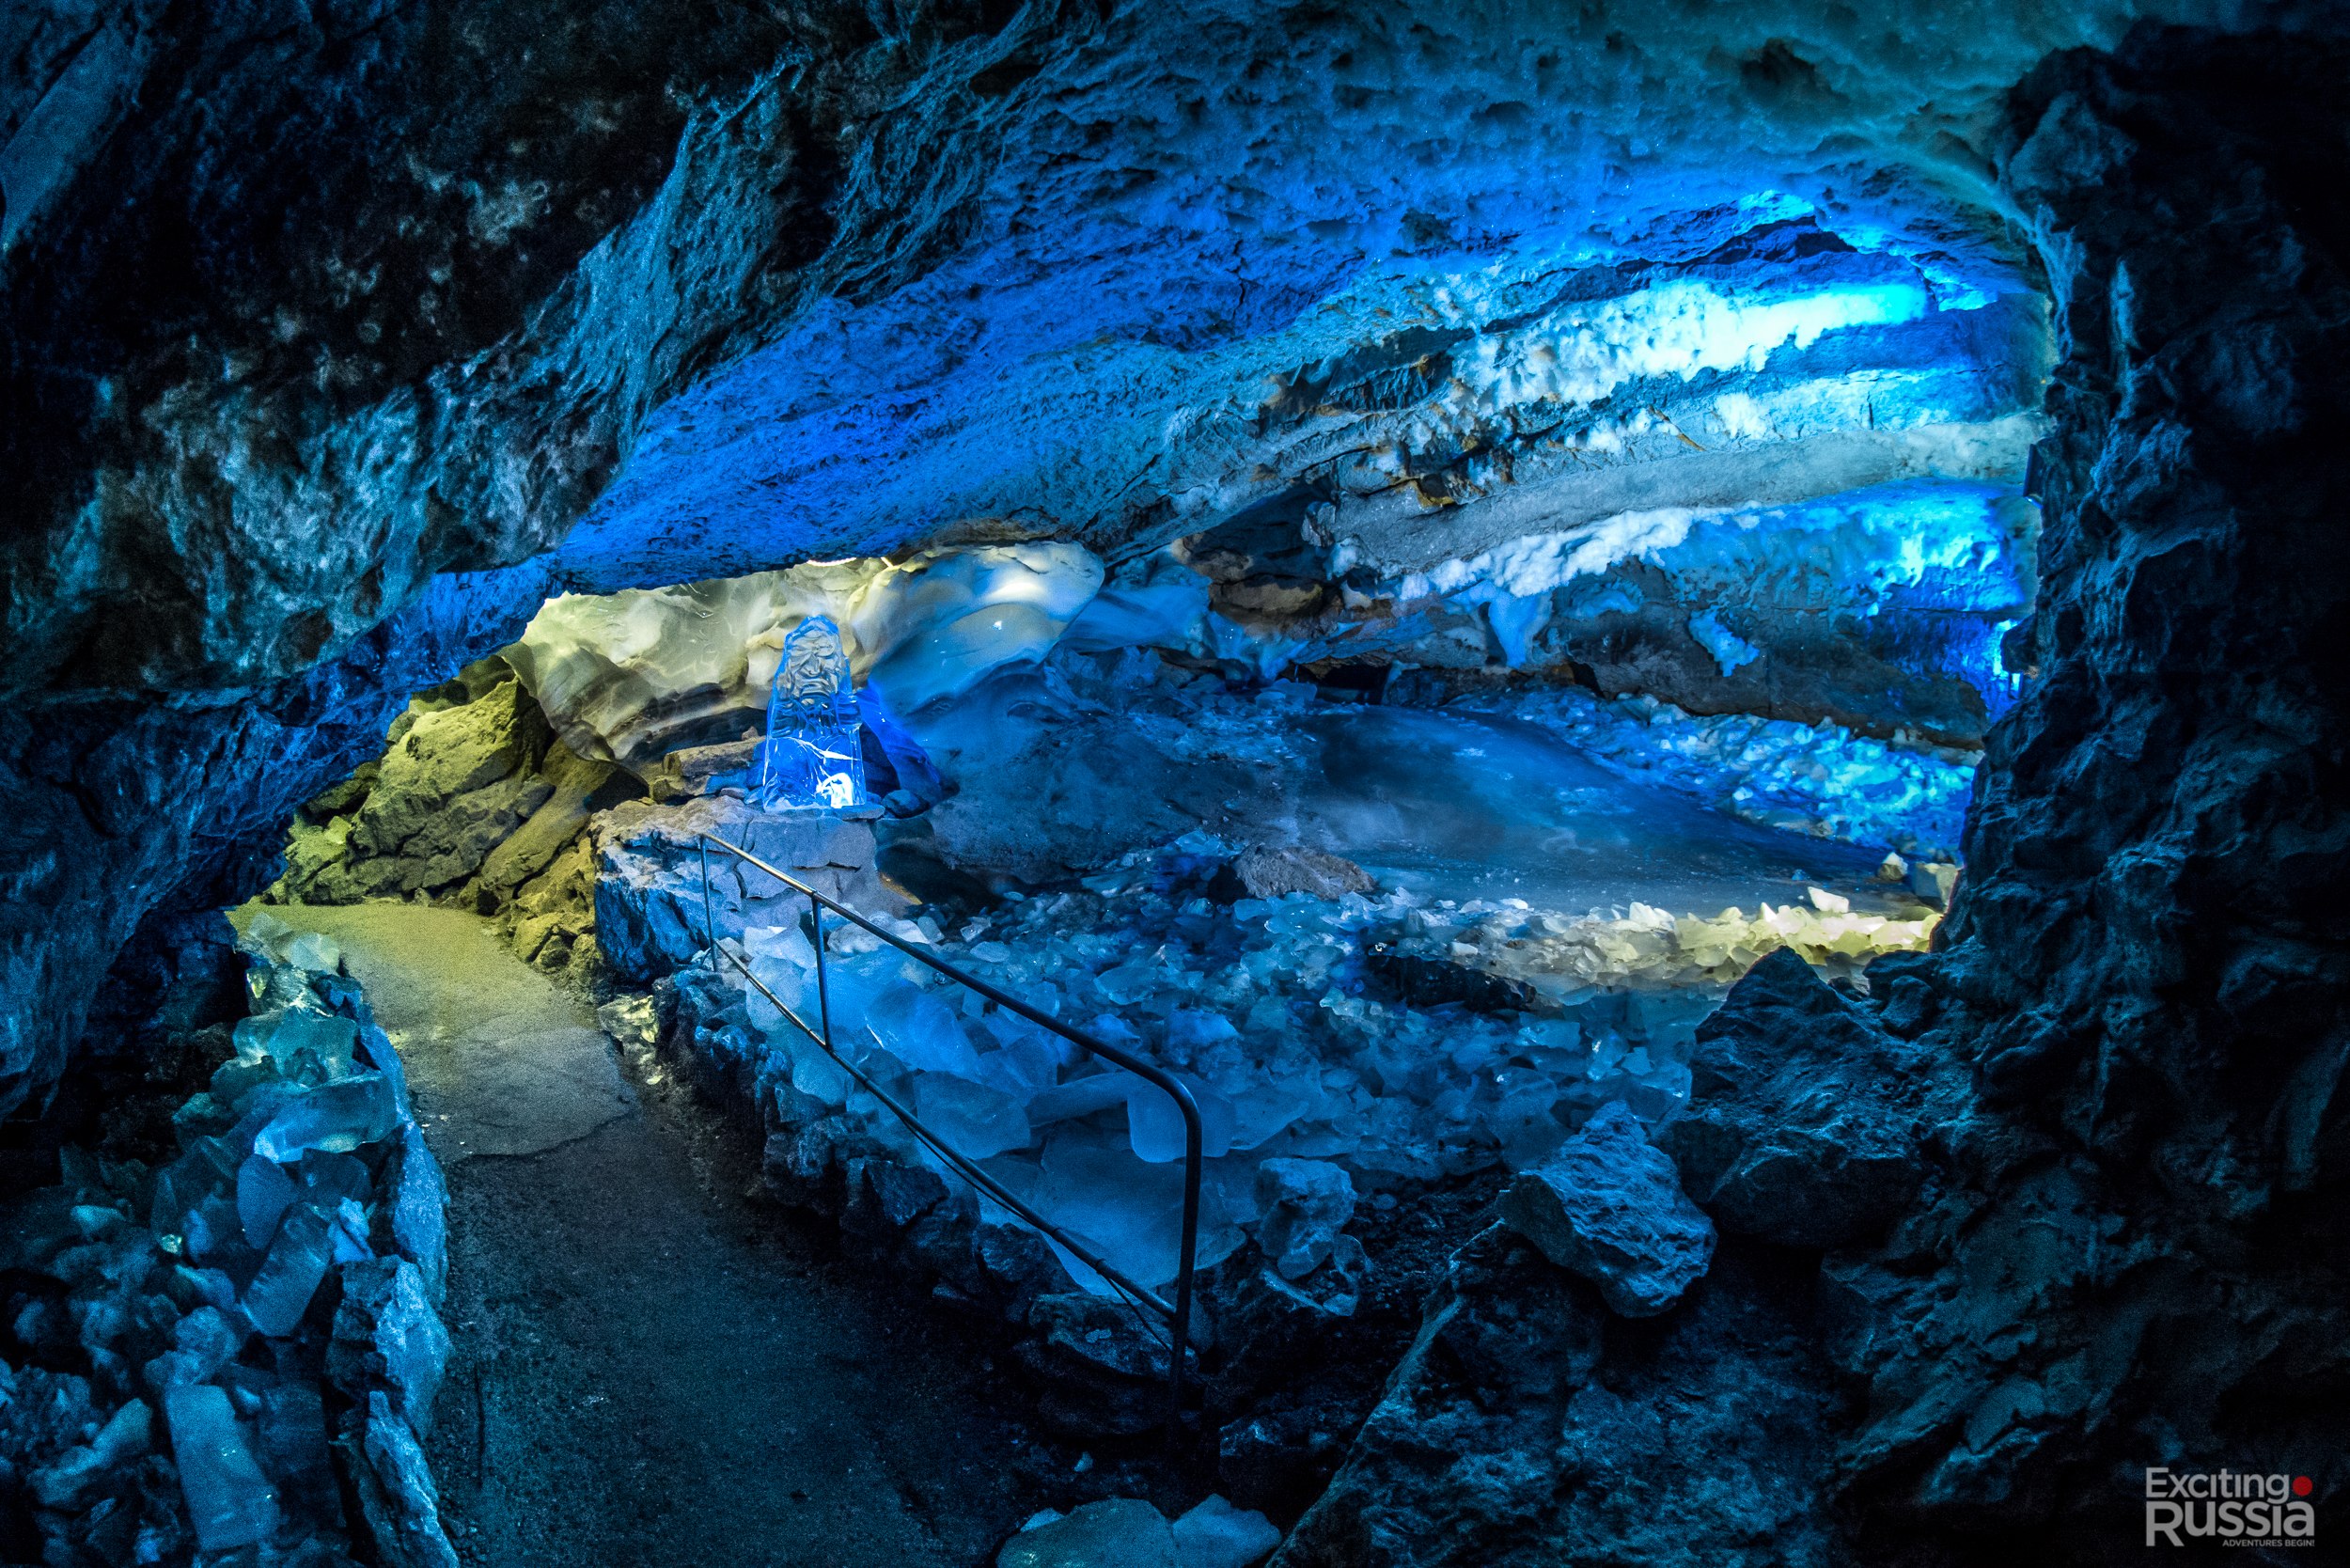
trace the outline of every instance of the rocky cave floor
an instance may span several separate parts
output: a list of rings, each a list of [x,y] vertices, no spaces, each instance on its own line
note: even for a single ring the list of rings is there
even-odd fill
[[[759,1138],[668,1060],[615,1041],[597,1027],[594,1000],[569,977],[527,965],[490,918],[429,903],[379,901],[342,906],[272,905],[267,916],[326,938],[400,1056],[419,1125],[446,1173],[448,1358],[422,1442],[446,1537],[464,1564],[988,1563],[1024,1521],[1109,1498],[1146,1498],[1171,1520],[1221,1490],[1288,1527],[1319,1496],[1418,1325],[1425,1298],[1457,1247],[1492,1222],[1499,1171],[1433,1184],[1406,1204],[1365,1205],[1352,1228],[1370,1260],[1354,1314],[1320,1354],[1309,1394],[1246,1412],[1225,1431],[1195,1415],[1183,1435],[1084,1433],[1049,1419],[996,1319],[942,1307],[924,1281],[824,1215],[777,1202],[762,1176]],[[10,1127],[10,1175],[98,1163],[142,1198],[182,1144],[188,1099],[236,1061],[225,1028],[240,998],[214,981],[176,985],[138,1069],[94,1063],[61,1086],[57,1117]],[[68,1341],[28,1342],[24,1308],[40,1281],[10,1261],[7,1360],[33,1375],[92,1373],[89,1353]],[[30,1517],[6,1520],[7,1561],[39,1558],[40,1533]],[[218,933],[191,933],[189,975],[222,958]]]

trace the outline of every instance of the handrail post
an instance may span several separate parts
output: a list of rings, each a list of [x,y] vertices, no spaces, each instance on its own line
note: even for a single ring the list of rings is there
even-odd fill
[[[705,933],[711,951],[710,964],[713,975],[717,973],[716,936],[711,901],[707,839],[701,839],[697,841],[699,852],[701,890],[705,920]]]
[[[819,1020],[824,1046],[830,1052],[834,1045],[830,1024],[827,972],[824,955],[824,934],[822,923],[822,907],[811,891],[810,898],[810,917],[812,945],[815,956],[815,968],[819,996]]]
[[[1185,1358],[1189,1346],[1190,1320],[1193,1303],[1203,1158],[1203,1124],[1198,1106],[1187,1087],[1176,1080],[1177,1105],[1184,1121],[1186,1145],[1183,1201],[1172,1345],[1170,1436],[1179,1437],[1183,1428],[1185,1384]]]

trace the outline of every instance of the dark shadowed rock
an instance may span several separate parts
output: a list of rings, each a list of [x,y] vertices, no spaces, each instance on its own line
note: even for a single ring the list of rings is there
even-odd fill
[[[1708,1285],[1674,1314],[1634,1323],[1610,1314],[1589,1283],[1556,1268],[1498,1226],[1464,1247],[1430,1304],[1423,1326],[1324,1497],[1304,1516],[1274,1561],[1275,1568],[1796,1568],[1845,1561],[1824,1507],[1825,1418],[1833,1407],[1808,1328],[1808,1278],[1727,1244]]]
[[[1700,1026],[1691,1102],[1684,1117],[1661,1130],[1656,1142],[1675,1159],[1688,1192],[1725,1230],[1789,1246],[1829,1248],[1878,1231],[1916,1196],[1926,1177],[1921,1104],[1930,1087],[1924,1053],[1883,1031],[1868,1014],[1821,981],[1798,953],[1783,948],[1763,958],[1735,986],[1720,1010]]]

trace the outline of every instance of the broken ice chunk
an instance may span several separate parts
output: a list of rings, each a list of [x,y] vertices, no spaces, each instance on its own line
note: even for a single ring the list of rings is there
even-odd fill
[[[171,1389],[164,1397],[165,1412],[184,1497],[201,1548],[210,1554],[252,1545],[268,1538],[276,1528],[280,1513],[277,1494],[257,1464],[241,1425],[236,1421],[226,1390],[199,1384]]]
[[[274,1338],[289,1335],[301,1321],[328,1267],[333,1251],[332,1224],[327,1215],[306,1200],[292,1207],[284,1218],[260,1267],[241,1298],[247,1316],[262,1335]]]
[[[1029,1526],[1004,1545],[995,1560],[996,1568],[1185,1568],[1167,1523],[1150,1503],[1138,1499],[1112,1498],[1082,1505],[1068,1515],[1032,1518]]]
[[[107,1478],[107,1472],[132,1463],[147,1452],[152,1443],[152,1411],[144,1400],[134,1399],[116,1412],[88,1443],[69,1449],[55,1466],[30,1476],[31,1492],[43,1508],[78,1512],[89,1492]]]
[[[1164,1090],[1145,1079],[1129,1077],[1127,1098],[1130,1135],[1134,1152],[1143,1160],[1155,1164],[1184,1159],[1187,1145],[1184,1121],[1175,1099]],[[1203,1157],[1221,1157],[1231,1149],[1235,1119],[1231,1103],[1194,1074],[1174,1074],[1190,1091],[1201,1120]]]
[[[352,1058],[359,1028],[352,1020],[320,1012],[305,1007],[293,1007],[276,1014],[248,1017],[237,1026],[233,1036],[241,1057],[250,1060],[264,1055],[282,1071],[293,1074],[305,1052],[325,1078],[347,1076],[352,1070]]]
[[[321,1390],[308,1382],[292,1382],[270,1388],[260,1393],[257,1423],[258,1450],[262,1466],[280,1487],[282,1498],[297,1515],[339,1528],[344,1517],[330,1453]]]
[[[804,1038],[791,1043],[791,1081],[794,1089],[829,1105],[838,1106],[845,1102],[854,1081],[846,1070],[818,1044]]]
[[[1058,1056],[1040,1036],[1037,1030],[1026,1037],[1016,1038],[1000,1049],[984,1053],[979,1058],[979,1080],[1025,1102],[1039,1092],[1056,1087],[1059,1066]]]
[[[257,1249],[267,1247],[284,1213],[298,1192],[295,1184],[279,1165],[258,1155],[251,1155],[240,1168],[237,1180],[237,1209],[246,1243]]]
[[[1027,1147],[1032,1136],[1029,1121],[1020,1100],[996,1089],[949,1074],[925,1072],[915,1074],[915,1109],[917,1117],[957,1152],[973,1160]]]
[[[1302,1278],[1330,1256],[1341,1228],[1352,1218],[1356,1194],[1347,1171],[1324,1161],[1273,1157],[1260,1166],[1258,1194],[1265,1212],[1258,1232],[1259,1245],[1282,1278]]]
[[[374,1254],[368,1242],[368,1220],[364,1207],[354,1200],[343,1199],[331,1217],[330,1245],[330,1262],[339,1264],[365,1262],[372,1259]]]
[[[339,946],[333,938],[319,933],[304,933],[284,943],[279,950],[281,961],[305,971],[335,974],[340,970],[342,955]]]
[[[1259,1147],[1298,1121],[1322,1114],[1324,1102],[1319,1084],[1310,1078],[1278,1079],[1259,1071],[1249,1071],[1224,1081],[1235,1119],[1230,1145],[1237,1151]]]
[[[154,1180],[150,1208],[150,1225],[157,1235],[185,1235],[188,1217],[207,1198],[224,1191],[234,1183],[241,1161],[231,1143],[222,1137],[198,1137],[179,1159],[164,1168]]]
[[[1167,1042],[1170,1049],[1185,1056],[1221,1043],[1237,1039],[1237,1031],[1228,1019],[1218,1013],[1194,1009],[1176,1009],[1167,1015]]]
[[[344,1200],[368,1200],[372,1196],[373,1181],[365,1163],[352,1155],[312,1151],[301,1157],[300,1179],[305,1195],[323,1208]]]
[[[1908,890],[1922,901],[1938,908],[1947,908],[1960,874],[1960,868],[1946,862],[1932,863],[1920,861],[1909,865],[1905,880]]]
[[[246,922],[236,945],[239,950],[254,957],[274,959],[280,946],[294,934],[294,927],[263,910],[255,912]]]
[[[980,1075],[978,1057],[956,1018],[936,996],[908,982],[898,982],[881,993],[865,1011],[865,1021],[890,1054],[911,1070],[951,1074],[977,1082]]]
[[[1178,1558],[1183,1568],[1247,1568],[1271,1553],[1282,1542],[1281,1532],[1261,1513],[1237,1508],[1219,1495],[1213,1494],[1174,1521],[1172,1528]]]
[[[367,1073],[319,1087],[282,1106],[255,1139],[254,1152],[277,1163],[289,1162],[309,1149],[342,1153],[383,1138],[398,1126],[400,1119],[390,1080],[381,1073]]]
[[[1027,1114],[1031,1122],[1036,1125],[1088,1115],[1125,1103],[1130,1078],[1122,1072],[1111,1071],[1091,1074],[1040,1091],[1028,1104]]]
[[[1041,1162],[1044,1179],[1038,1202],[1048,1216],[1091,1245],[1107,1262],[1142,1285],[1158,1286],[1175,1276],[1181,1233],[1182,1177],[1181,1167],[1139,1162],[1118,1135],[1082,1126],[1062,1126],[1047,1141]],[[1077,1278],[1099,1294],[1107,1291],[1088,1270]]]

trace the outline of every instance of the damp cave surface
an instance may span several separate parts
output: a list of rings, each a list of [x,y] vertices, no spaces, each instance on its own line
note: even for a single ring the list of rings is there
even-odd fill
[[[2323,436],[2349,409],[2346,21],[2333,5],[1591,6],[692,8],[184,13],[131,0],[57,0],[0,21],[0,450],[20,480],[0,547],[0,1560],[62,1565],[974,1564],[1004,1568],[1835,1568],[2135,1561],[2159,1540],[2278,1563],[2322,1558],[2344,1493],[2350,930],[2342,926],[2342,472]],[[2155,1476],[2248,1478],[2220,1510]]]

